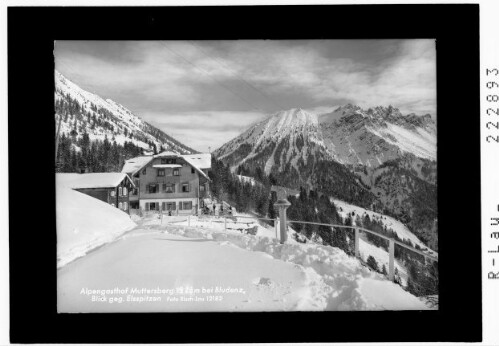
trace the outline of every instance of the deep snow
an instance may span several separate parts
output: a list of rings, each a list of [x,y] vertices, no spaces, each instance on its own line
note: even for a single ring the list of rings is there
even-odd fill
[[[135,227],[136,225],[130,218],[128,214],[108,204],[97,199],[71,189],[61,184],[56,184],[56,216],[57,238],[57,267],[59,268],[79,257],[83,256],[90,251],[104,244],[114,240],[121,235]]]
[[[60,312],[135,311],[229,311],[338,310],[429,309],[424,303],[381,275],[370,270],[357,259],[349,256],[339,249],[312,243],[300,245],[291,238],[287,244],[280,244],[275,237],[275,228],[260,225],[254,220],[237,218],[232,227],[224,231],[224,224],[213,218],[164,217],[162,221],[157,215],[150,215],[144,219],[138,221],[140,225],[114,242],[89,253],[84,257],[65,266],[58,271],[58,308]],[[88,295],[80,290],[87,289],[126,289],[139,288],[172,290],[173,294],[132,294],[137,300],[160,296],[161,301],[126,301],[130,293],[105,295],[105,302],[92,301],[92,294]],[[185,295],[185,290],[193,289],[228,287],[242,290],[238,293],[211,294],[200,292]],[[242,234],[238,228],[248,229],[256,226],[257,235]],[[109,298],[123,298],[122,303],[109,303]],[[184,295],[177,292],[178,288],[184,288]]]

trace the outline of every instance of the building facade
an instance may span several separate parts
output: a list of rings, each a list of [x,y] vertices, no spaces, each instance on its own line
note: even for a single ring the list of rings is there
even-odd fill
[[[130,206],[130,198],[131,192],[135,189],[135,185],[128,175],[123,173],[86,173],[82,174],[74,173],[56,173],[56,180],[57,183],[93,197],[109,204],[129,214]]]
[[[209,185],[210,181],[208,174],[211,168],[211,154],[182,155],[171,152],[164,152],[157,155],[131,159],[126,162],[122,172],[129,174],[136,187],[130,196],[130,202],[133,208],[140,208],[145,211],[162,211],[177,215],[197,214],[200,208],[204,208],[203,199],[209,195]]]

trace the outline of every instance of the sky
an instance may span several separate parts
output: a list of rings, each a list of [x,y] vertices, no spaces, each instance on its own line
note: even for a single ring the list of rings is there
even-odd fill
[[[393,105],[403,113],[430,114],[436,118],[436,53],[434,40],[251,40],[215,41],[56,41],[54,53],[56,69],[79,86],[104,98],[120,103],[135,114],[188,146],[203,152],[212,151],[238,135],[253,124],[278,111],[294,108],[300,108],[319,114],[330,112],[339,106],[350,103],[365,107]]]

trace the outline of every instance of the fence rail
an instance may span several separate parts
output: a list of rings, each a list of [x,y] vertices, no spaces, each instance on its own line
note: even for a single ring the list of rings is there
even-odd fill
[[[357,226],[350,226],[333,224],[315,223],[316,222],[296,221],[290,220],[286,223],[296,223],[307,224],[327,226],[331,227],[346,228],[363,231],[385,239],[389,241],[393,241],[396,244],[400,246],[408,249],[413,252],[417,253],[429,259],[434,261],[438,261],[438,258],[424,252],[404,243],[397,240],[370,230]]]
[[[355,257],[361,259],[359,246],[360,236],[360,232],[365,232],[389,241],[388,252],[389,257],[388,268],[388,278],[393,282],[395,278],[395,244],[412,252],[423,256],[426,263],[426,259],[436,262],[438,262],[438,257],[431,255],[390,237],[362,227],[334,224],[321,223],[304,221],[288,220],[284,217],[285,232],[287,233],[287,226],[290,224],[306,224],[339,228],[353,229],[354,231]],[[224,226],[224,230],[227,231],[227,219],[237,223],[237,219],[249,219],[267,221],[273,221],[275,231],[276,239],[278,239],[283,243],[287,239],[283,238],[282,225],[281,228],[281,238],[278,237],[278,222],[283,220],[281,217],[273,219],[269,218],[262,218],[251,216],[225,215],[201,215],[211,218],[216,218],[223,219]],[[186,214],[188,220],[178,221],[180,222],[187,221],[189,227],[191,223],[191,216]],[[236,221],[232,220],[236,217]]]
[[[355,257],[360,258],[359,243],[360,235],[360,231],[369,233],[389,241],[389,247],[388,252],[389,256],[388,269],[388,278],[393,282],[395,278],[395,244],[405,248],[413,252],[421,255],[430,260],[438,262],[438,258],[421,251],[401,242],[387,236],[383,235],[371,230],[356,226],[352,226],[332,224],[318,223],[315,222],[299,221],[290,220],[285,222],[288,224],[297,223],[332,227],[353,229],[355,234]]]
[[[365,232],[384,239],[389,242],[388,251],[389,258],[388,267],[388,278],[393,281],[395,276],[395,245],[397,245],[422,256],[426,259],[433,261],[438,262],[438,258],[390,237],[365,228],[357,226],[353,226],[334,224],[330,224],[313,222],[292,220],[287,220],[286,225],[299,223],[300,224],[306,224],[331,227],[353,229],[355,234],[354,244],[355,242],[355,257],[360,258],[359,242],[360,240],[360,232]],[[249,216],[229,216],[225,215],[223,216],[219,216],[224,218],[224,230],[227,230],[227,218],[243,218],[256,219],[266,221],[274,221],[274,226],[276,233],[276,237],[277,239],[278,229],[277,225],[278,219],[260,218]]]

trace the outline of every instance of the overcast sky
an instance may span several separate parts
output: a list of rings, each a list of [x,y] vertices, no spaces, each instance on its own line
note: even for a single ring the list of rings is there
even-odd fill
[[[431,114],[436,117],[436,53],[434,40],[304,40],[282,41],[257,40],[253,41],[57,41],[55,45],[56,69],[84,89],[118,102],[148,122],[189,146],[202,152],[213,150],[239,134],[250,125],[277,111],[299,107],[319,114],[331,111],[339,105],[351,103],[364,107],[393,105],[404,113]]]

